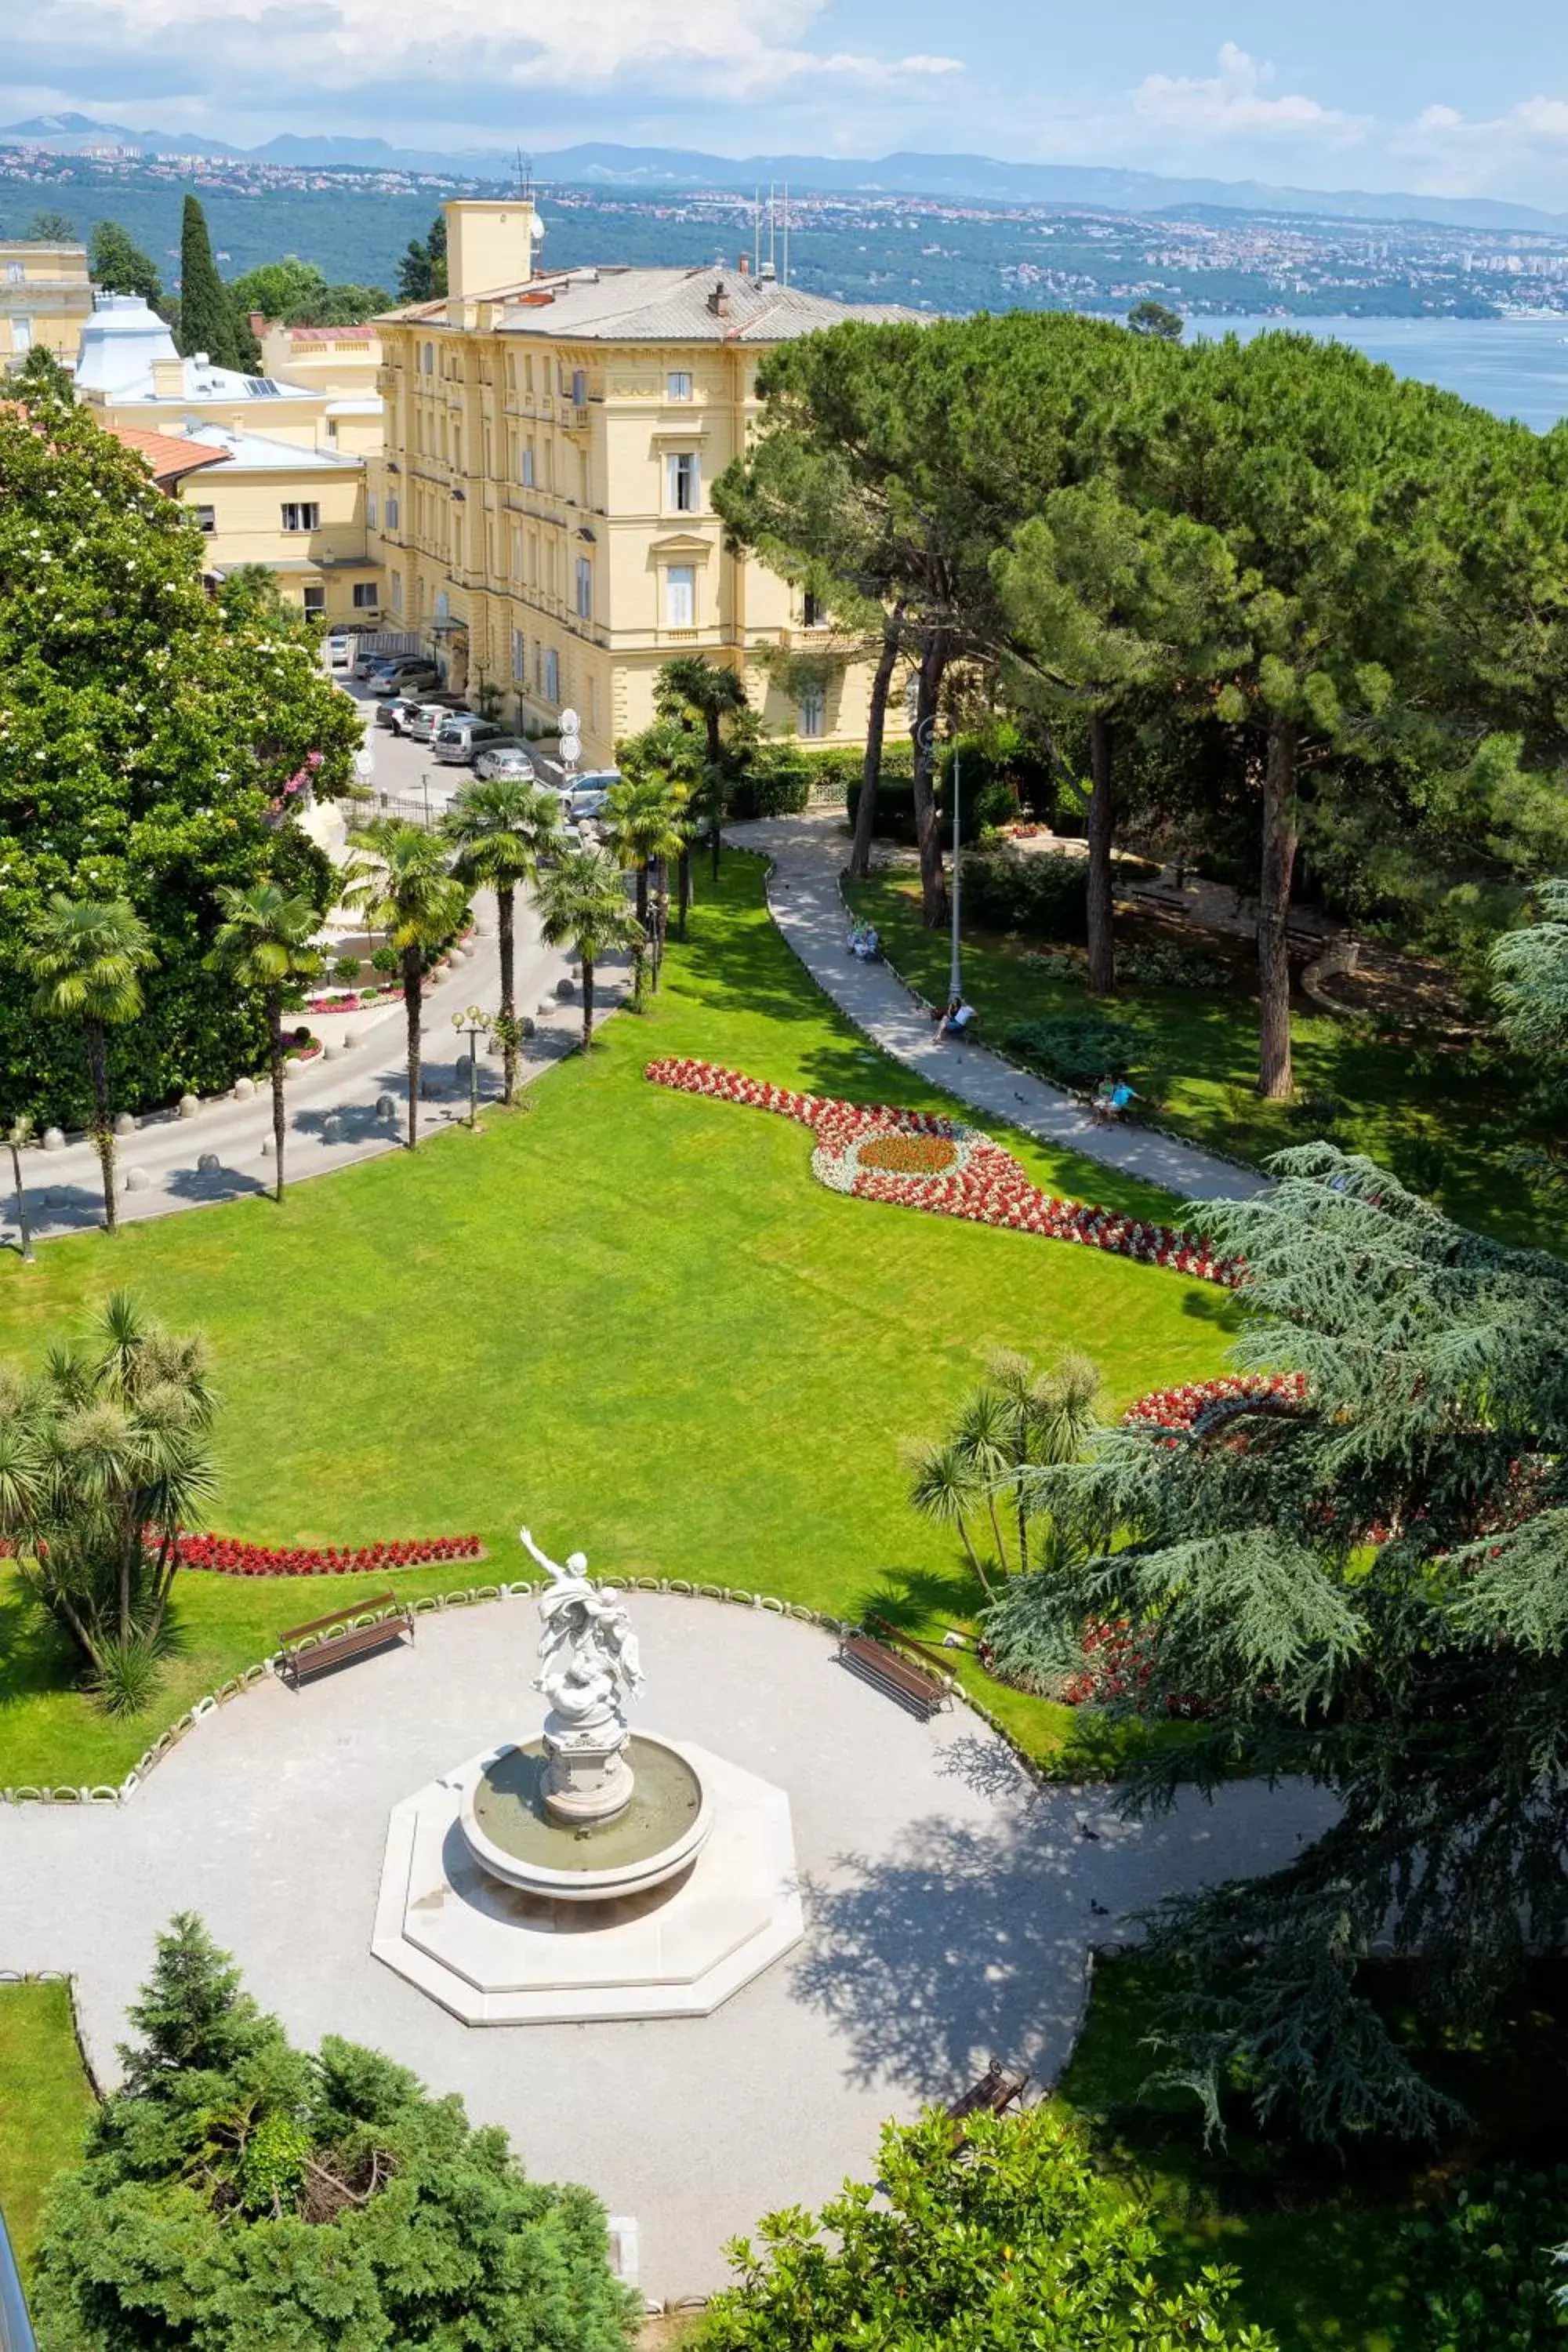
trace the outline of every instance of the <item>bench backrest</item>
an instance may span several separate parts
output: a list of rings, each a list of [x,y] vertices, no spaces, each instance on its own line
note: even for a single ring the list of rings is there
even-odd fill
[[[949,1681],[952,1678],[952,1671],[944,1654],[922,1643],[880,1617],[870,1615],[866,1622],[868,1627],[880,1639],[893,1644],[901,1651],[914,1654]]]
[[[355,1603],[315,1620],[281,1633],[279,1638],[280,1646],[287,1648],[309,1636],[398,1605],[396,1594],[389,1591],[363,1601]]]

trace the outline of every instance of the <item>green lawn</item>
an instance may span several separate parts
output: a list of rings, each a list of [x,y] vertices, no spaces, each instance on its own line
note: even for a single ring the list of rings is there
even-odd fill
[[[1331,1095],[1347,1107],[1334,1132],[1345,1147],[1368,1153],[1473,1227],[1537,1246],[1561,1247],[1561,1222],[1542,1214],[1505,1158],[1517,1141],[1542,1141],[1522,1129],[1516,1089],[1497,1075],[1483,1079],[1462,1056],[1419,1041],[1379,1042],[1366,1023],[1297,1012],[1291,1020],[1298,1096]],[[1117,999],[1120,1014],[1139,1016],[1153,1045],[1148,1057],[1173,1074],[1160,1119],[1175,1131],[1254,1163],[1321,1130],[1257,1095],[1258,1006],[1250,989],[1229,985],[1215,989],[1130,987]],[[1080,983],[1042,972],[1040,942],[967,932],[963,982],[993,1042],[1010,1023],[1085,1011],[1089,1001]],[[949,935],[927,930],[919,919],[919,882],[895,872],[849,888],[855,913],[876,923],[898,971],[933,1003],[947,994]]]
[[[1443,2148],[1379,2143],[1339,2157],[1263,2140],[1240,2101],[1227,2107],[1226,2140],[1205,2150],[1195,2100],[1187,2093],[1144,2088],[1155,2059],[1147,2045],[1156,1982],[1147,1963],[1133,1953],[1100,1962],[1085,2027],[1056,2095],[1087,2120],[1101,2161],[1135,2176],[1185,2265],[1224,2260],[1241,2274],[1235,2312],[1274,2331],[1284,2352],[1432,2352],[1430,2331],[1413,2290],[1401,2235],[1407,2220],[1447,2192],[1464,2170],[1504,2161],[1544,2171],[1568,2158],[1568,1969],[1544,1962],[1509,2000],[1489,2034],[1469,2045],[1422,2049],[1419,2063],[1463,2105],[1468,2120]],[[1394,1970],[1377,1998],[1396,2019],[1401,2009]]]
[[[320,1541],[477,1531],[493,1554],[485,1567],[405,1573],[414,1593],[521,1572],[514,1529],[527,1519],[549,1546],[582,1545],[596,1570],[690,1577],[767,1591],[847,1615],[872,1607],[923,1628],[969,1619],[977,1599],[959,1550],[907,1510],[900,1440],[942,1427],[993,1347],[1090,1349],[1116,1401],[1220,1367],[1234,1310],[1215,1288],[1077,1247],[849,1200],[812,1181],[808,1133],[784,1118],[669,1093],[641,1076],[652,1054],[698,1053],[775,1081],[863,1098],[953,1107],[860,1042],[809,982],[766,918],[758,862],[732,856],[717,899],[699,907],[653,1013],[608,1024],[602,1050],[545,1076],[530,1117],[503,1116],[290,1192],[283,1209],[255,1200],[45,1245],[35,1266],[0,1265],[0,1355],[34,1358],[112,1285],[124,1285],[174,1325],[209,1333],[222,1399],[218,1526],[248,1538]],[[177,1588],[174,1653],[156,1712],[131,1725],[108,1720],[74,1689],[64,1649],[9,1580],[0,1582],[0,1784],[112,1781],[192,1698],[272,1647],[278,1629],[365,1592],[365,1579],[243,1581],[190,1574]],[[1072,1156],[1008,1137],[1033,1176],[1052,1188],[1162,1215],[1163,1197]],[[1060,1763],[1075,1721],[1068,1710],[993,1691],[994,1703],[1038,1755]]]
[[[42,2193],[54,2175],[76,2160],[93,2101],[73,2032],[68,1989],[63,1982],[0,1984],[0,2204],[19,2264],[26,2277],[35,2242]]]

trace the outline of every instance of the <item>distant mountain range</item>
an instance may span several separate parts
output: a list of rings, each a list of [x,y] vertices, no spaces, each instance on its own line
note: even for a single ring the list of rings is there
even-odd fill
[[[978,155],[899,153],[873,161],[779,154],[731,159],[695,151],[586,142],[536,156],[540,177],[567,184],[639,192],[656,188],[747,190],[784,181],[801,193],[925,196],[984,202],[1077,206],[1148,215],[1205,209],[1381,222],[1420,221],[1477,229],[1568,231],[1568,215],[1489,198],[1452,198],[1402,193],[1310,190],[1260,183],[1178,178],[1126,169],[1011,163]],[[510,183],[516,172],[512,155],[492,149],[441,152],[395,147],[382,139],[284,135],[249,150],[186,136],[136,131],[66,111],[0,127],[0,144],[26,142],[69,154],[108,143],[143,154],[191,154],[298,167],[428,172]]]

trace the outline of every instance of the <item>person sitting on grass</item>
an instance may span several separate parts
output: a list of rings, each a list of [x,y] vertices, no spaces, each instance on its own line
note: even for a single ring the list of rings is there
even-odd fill
[[[937,1042],[941,1042],[950,1028],[963,1040],[974,1016],[973,1007],[958,993],[953,993],[939,1021],[937,1030]]]
[[[868,925],[860,933],[854,951],[863,960],[871,961],[879,960],[881,952],[879,936],[874,925]]]

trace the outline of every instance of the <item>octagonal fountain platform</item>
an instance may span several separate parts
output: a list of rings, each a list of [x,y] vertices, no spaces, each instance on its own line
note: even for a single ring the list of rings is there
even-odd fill
[[[493,2025],[707,2015],[786,1952],[805,1932],[788,1800],[784,1790],[698,1746],[628,1731],[617,1691],[640,1685],[635,1643],[617,1593],[588,1583],[581,1555],[574,1555],[542,1598],[542,1688],[551,1702],[541,1738],[489,1748],[395,1805],[391,1815],[372,1946],[374,1955],[466,2023]]]

